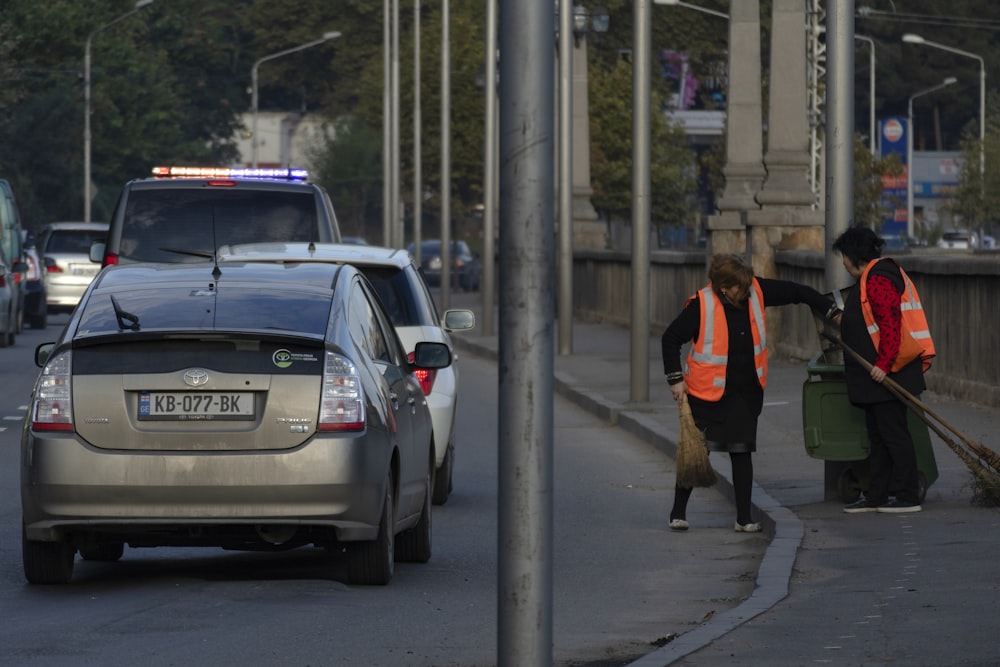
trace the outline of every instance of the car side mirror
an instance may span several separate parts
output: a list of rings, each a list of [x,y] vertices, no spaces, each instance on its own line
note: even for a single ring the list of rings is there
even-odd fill
[[[97,241],[90,246],[89,258],[91,262],[102,263],[104,258],[105,250],[105,243],[101,241]]]
[[[38,345],[35,350],[35,363],[39,368],[43,367],[51,355],[55,345],[53,342],[46,342]]]
[[[420,342],[415,345],[413,366],[426,369],[438,369],[447,367],[451,365],[453,361],[451,351],[447,345],[443,343],[431,342]]]
[[[448,331],[462,331],[474,328],[476,323],[474,311],[463,309],[454,309],[448,310],[444,313],[444,328]]]

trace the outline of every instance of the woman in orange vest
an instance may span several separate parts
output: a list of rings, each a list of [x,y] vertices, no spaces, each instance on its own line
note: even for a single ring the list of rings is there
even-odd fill
[[[687,394],[695,423],[704,431],[709,450],[730,453],[736,512],[735,532],[759,532],[762,526],[751,516],[751,495],[753,480],[752,452],[756,451],[757,420],[762,411],[768,359],[765,307],[805,303],[819,313],[829,316],[836,308],[828,297],[810,287],[789,281],[755,278],[751,267],[738,255],[714,255],[708,273],[709,285],[690,297],[682,311],[663,333],[661,341],[664,370],[675,401]],[[686,510],[692,489],[675,485],[675,495],[669,525],[672,530],[687,530]],[[690,341],[692,347],[682,371],[681,347]]]
[[[853,227],[844,232],[833,244],[833,249],[841,254],[848,273],[858,281],[848,294],[840,324],[842,341],[872,364],[870,372],[850,355],[845,355],[845,377],[849,400],[864,410],[870,447],[869,464],[869,487],[866,495],[843,508],[846,513],[877,512],[896,513],[921,511],[916,453],[907,422],[907,408],[881,384],[887,376],[915,396],[926,388],[923,375],[935,353],[924,310],[912,281],[893,259],[880,257],[885,242],[869,228]]]

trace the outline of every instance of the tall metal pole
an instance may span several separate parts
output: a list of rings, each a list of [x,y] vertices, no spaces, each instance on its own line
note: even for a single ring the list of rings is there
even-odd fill
[[[558,354],[563,355],[572,354],[573,284],[573,105],[573,42],[575,38],[573,28],[573,0],[560,0],[559,9],[559,142],[559,207],[558,236],[559,240],[558,285]]]
[[[492,336],[494,329],[494,304],[496,267],[494,262],[497,207],[497,123],[497,0],[487,0],[486,66],[486,94],[484,156],[485,165],[484,174],[484,201],[483,280],[481,287],[482,311],[481,334],[485,336]]]
[[[913,145],[913,101],[917,98],[937,91],[958,81],[955,77],[947,77],[942,83],[918,92],[908,98],[907,115],[907,126],[906,130],[907,136],[907,235],[913,238],[915,231],[913,185],[914,150]]]
[[[403,247],[400,192],[400,165],[401,161],[400,128],[400,81],[399,58],[399,0],[392,0],[392,31],[391,38],[392,42],[391,79],[391,136],[390,141],[392,148],[390,187],[391,199],[390,205],[391,217],[391,234],[393,247]]]
[[[500,17],[500,247],[499,409],[498,614],[498,667],[518,667],[553,664],[553,389],[554,227],[553,220],[555,103],[554,92],[553,3],[534,0],[505,0]]]
[[[636,402],[646,402],[649,398],[649,340],[650,294],[649,289],[650,257],[649,240],[651,201],[650,171],[651,165],[650,147],[651,133],[651,40],[652,0],[635,0],[633,5],[633,118],[632,152],[633,156],[632,185],[632,285],[630,398]]]
[[[854,22],[855,4],[853,0],[828,0],[826,22],[827,64],[826,126],[825,130],[826,230],[825,274],[827,291],[839,290],[852,282],[838,255],[830,250],[836,239],[853,221],[853,194],[854,174],[853,151],[854,123],[853,118],[854,64]]]
[[[421,78],[420,37],[421,25],[420,21],[421,5],[421,0],[415,0],[414,5],[414,105],[413,112],[414,158],[413,211],[414,222],[413,240],[417,264],[420,265],[421,257],[420,249],[422,233],[422,195],[423,189],[422,180],[421,127]]]
[[[114,25],[135,13],[144,7],[152,4],[154,0],[138,0],[132,9],[109,22],[90,32],[85,42],[84,71],[85,121],[84,126],[84,182],[83,187],[84,209],[84,222],[91,222],[92,216],[92,185],[91,160],[92,144],[91,119],[91,82],[92,40],[97,33]]]
[[[251,102],[252,112],[252,130],[251,134],[252,160],[254,169],[259,166],[258,157],[258,101],[259,97],[258,88],[258,71],[261,64],[284,56],[304,50],[341,36],[341,32],[331,31],[323,34],[321,38],[309,42],[301,45],[265,56],[257,60],[253,65],[251,70],[252,88],[252,98]]]
[[[443,0],[442,5],[441,118],[441,259],[441,307],[446,310],[450,307],[451,254],[451,200],[450,108],[451,102],[450,77],[450,0]]]
[[[383,245],[391,247],[393,243],[392,234],[392,185],[391,181],[392,163],[391,104],[391,0],[383,0],[383,139],[382,156],[383,178],[383,228],[382,233]]]

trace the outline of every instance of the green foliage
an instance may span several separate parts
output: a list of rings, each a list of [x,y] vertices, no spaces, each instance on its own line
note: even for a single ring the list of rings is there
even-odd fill
[[[967,133],[962,144],[962,164],[960,172],[958,190],[947,210],[956,217],[956,226],[976,230],[984,230],[988,233],[994,232],[1000,224],[1000,172],[995,166],[1000,164],[1000,115],[995,104],[987,105],[987,116],[985,142],[981,143],[977,134]],[[985,160],[986,170],[980,171],[981,153]],[[996,102],[995,98],[990,102]]]
[[[867,145],[860,135],[855,135],[854,147],[854,224],[880,231],[883,222],[891,212],[885,210],[882,205],[883,177],[900,177],[904,172],[901,161],[897,155],[893,154],[881,160],[871,154]],[[892,203],[897,208],[906,207],[906,201]]]
[[[592,202],[597,210],[613,218],[630,219],[632,209],[632,67],[620,59],[611,70],[591,72],[590,102],[592,147],[591,154],[594,191]],[[650,124],[651,141],[650,158],[651,224],[655,226],[682,226],[691,221],[693,207],[692,199],[695,192],[695,155],[689,148],[683,131],[670,125],[662,113],[652,113]],[[660,96],[653,94],[651,105],[653,109],[663,108]]]

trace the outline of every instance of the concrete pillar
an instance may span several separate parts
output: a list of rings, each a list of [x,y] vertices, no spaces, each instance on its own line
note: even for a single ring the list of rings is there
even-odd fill
[[[764,156],[766,179],[755,200],[765,209],[774,206],[800,206],[811,207],[817,201],[808,181],[810,167],[807,80],[805,0],[774,0],[772,22],[770,57],[767,150]]]
[[[578,38],[573,51],[572,77],[573,81],[572,117],[573,151],[572,166],[573,180],[573,245],[575,249],[603,249],[607,247],[607,232],[605,224],[600,221],[590,199],[593,193],[591,183],[588,74],[587,57],[587,36],[583,35]]]

